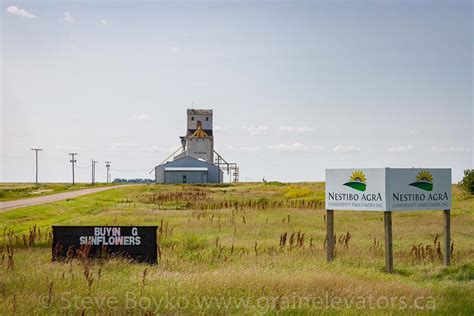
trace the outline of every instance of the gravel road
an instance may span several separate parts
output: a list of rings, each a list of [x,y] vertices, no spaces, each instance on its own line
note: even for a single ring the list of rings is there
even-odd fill
[[[84,195],[110,190],[115,188],[124,187],[124,185],[120,185],[116,186],[112,186],[86,189],[68,192],[64,192],[50,195],[42,196],[38,197],[15,200],[10,201],[0,202],[0,212],[2,212],[13,209],[29,206],[47,203],[78,197]]]

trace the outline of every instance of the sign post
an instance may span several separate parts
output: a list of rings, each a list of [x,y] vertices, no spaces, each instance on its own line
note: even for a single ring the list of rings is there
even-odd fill
[[[444,210],[444,252],[443,261],[446,266],[450,265],[451,258],[450,213],[452,203],[451,180],[451,169],[426,169],[412,168],[408,169],[378,168],[376,169],[326,169],[326,185],[325,202],[327,213],[327,234],[328,238],[327,261],[330,262],[334,260],[334,243],[333,239],[334,233],[334,210],[369,211],[384,211],[384,216],[386,272],[393,273],[392,211]]]
[[[334,259],[334,211],[329,209],[326,211],[327,215],[326,217],[327,223],[327,261],[331,263]]]
[[[385,239],[385,252],[386,272],[389,273],[393,273],[393,263],[392,230],[392,212],[388,211],[384,211],[384,217]]]
[[[364,211],[368,210],[375,211],[386,211],[385,168],[379,168],[377,169],[362,169],[358,170],[348,169],[326,169],[326,194],[327,226],[327,262],[332,262],[335,256],[334,241],[334,210],[351,210]],[[390,237],[391,235],[391,221],[390,223]]]
[[[443,211],[444,215],[444,251],[445,255],[443,258],[444,263],[445,267],[450,265],[451,257],[451,249],[450,245],[451,243],[451,239],[450,234],[451,236],[450,229],[450,210],[445,210]]]

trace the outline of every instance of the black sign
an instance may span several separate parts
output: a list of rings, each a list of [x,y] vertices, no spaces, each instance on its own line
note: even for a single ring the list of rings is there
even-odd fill
[[[53,226],[53,237],[52,252],[53,260],[69,259],[79,257],[99,257],[122,256],[140,262],[145,262],[153,264],[157,263],[157,226]]]

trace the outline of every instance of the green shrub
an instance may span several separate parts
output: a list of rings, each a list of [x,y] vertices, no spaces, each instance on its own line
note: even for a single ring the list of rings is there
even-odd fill
[[[470,263],[466,263],[459,266],[452,266],[448,268],[442,270],[436,277],[439,279],[449,279],[459,281],[470,281],[474,280],[474,264]]]
[[[277,181],[271,181],[269,182],[263,182],[264,185],[269,186],[285,186],[285,184]]]
[[[466,169],[468,170],[464,170],[464,175],[463,179],[459,184],[462,189],[472,194],[474,194],[474,169]]]
[[[193,235],[189,235],[182,239],[182,246],[185,250],[189,251],[193,251],[205,249],[207,247],[208,243],[206,239],[198,237],[199,236]]]
[[[164,238],[161,238],[159,243],[161,248],[170,248],[175,246],[179,246],[181,248],[185,251],[197,251],[205,249],[208,245],[208,241],[201,237],[194,235],[188,235],[186,236],[176,236]]]
[[[270,200],[266,197],[259,197],[256,201],[257,205],[260,206],[267,206],[269,204]]]

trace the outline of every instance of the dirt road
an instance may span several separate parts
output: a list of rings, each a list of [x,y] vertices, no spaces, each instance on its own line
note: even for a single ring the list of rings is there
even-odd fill
[[[22,199],[10,201],[0,202],[0,212],[2,212],[13,209],[29,206],[41,204],[63,200],[70,198],[74,198],[80,196],[104,191],[120,187],[124,187],[124,185],[119,185],[117,186],[102,187],[96,188],[86,189],[68,192],[64,192],[50,195],[43,196],[31,198]]]

